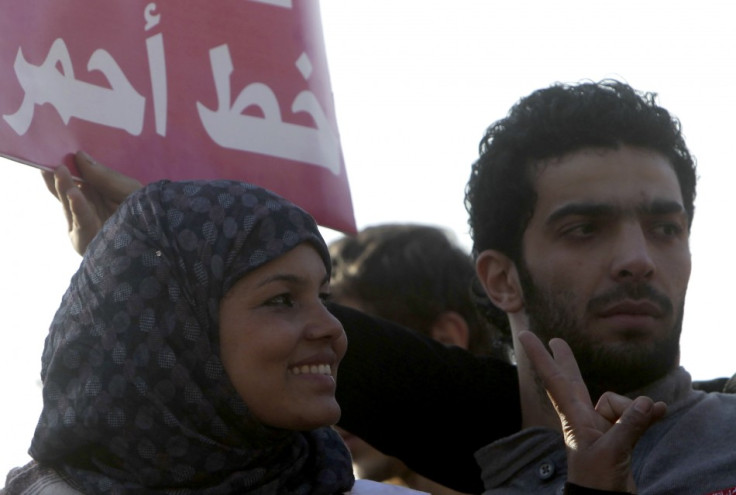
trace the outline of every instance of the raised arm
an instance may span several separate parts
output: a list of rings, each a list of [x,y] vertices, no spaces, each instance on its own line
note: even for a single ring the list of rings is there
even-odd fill
[[[514,366],[494,359],[477,357],[457,347],[447,347],[418,333],[381,319],[371,317],[352,309],[332,304],[329,308],[343,324],[348,336],[348,351],[339,368],[337,397],[342,409],[341,426],[365,440],[383,452],[401,459],[413,470],[444,485],[463,492],[478,493],[483,491],[480,469],[474,458],[475,451],[493,441],[519,430],[521,422],[517,376]]]

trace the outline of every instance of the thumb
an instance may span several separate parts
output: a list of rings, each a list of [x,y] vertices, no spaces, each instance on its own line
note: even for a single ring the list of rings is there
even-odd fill
[[[662,402],[655,403],[653,400],[647,397],[642,396],[637,398],[626,407],[621,415],[608,432],[601,440],[607,443],[612,452],[630,452],[644,433],[650,427],[665,415],[666,411],[666,405]]]

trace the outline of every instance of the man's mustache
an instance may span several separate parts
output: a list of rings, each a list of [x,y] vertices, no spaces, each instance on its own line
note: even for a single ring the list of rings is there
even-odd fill
[[[596,313],[602,311],[610,305],[627,300],[639,301],[646,300],[658,306],[664,316],[670,316],[674,311],[672,301],[664,294],[648,284],[635,283],[619,284],[613,289],[603,294],[593,297],[588,303],[586,308],[589,313]]]

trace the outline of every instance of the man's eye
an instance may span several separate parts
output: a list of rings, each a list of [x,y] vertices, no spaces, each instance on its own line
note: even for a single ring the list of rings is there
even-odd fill
[[[657,233],[662,235],[666,237],[676,237],[680,235],[684,229],[679,223],[666,222],[655,225],[654,230]]]
[[[587,237],[593,234],[598,230],[595,224],[588,222],[576,224],[564,229],[562,232],[563,236],[568,237]]]

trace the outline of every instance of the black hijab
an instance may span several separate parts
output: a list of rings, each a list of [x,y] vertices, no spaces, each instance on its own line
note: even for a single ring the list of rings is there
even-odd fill
[[[331,494],[350,490],[353,480],[350,456],[338,436],[329,426],[304,433],[267,427],[255,420],[229,380],[219,356],[219,303],[228,290],[245,274],[305,242],[312,243],[330,271],[329,253],[314,221],[307,213],[275,194],[253,185],[224,180],[179,182],[161,181],[148,185],[127,199],[91,244],[53,320],[42,357],[43,409],[29,453],[41,464],[53,467],[84,493]]]

